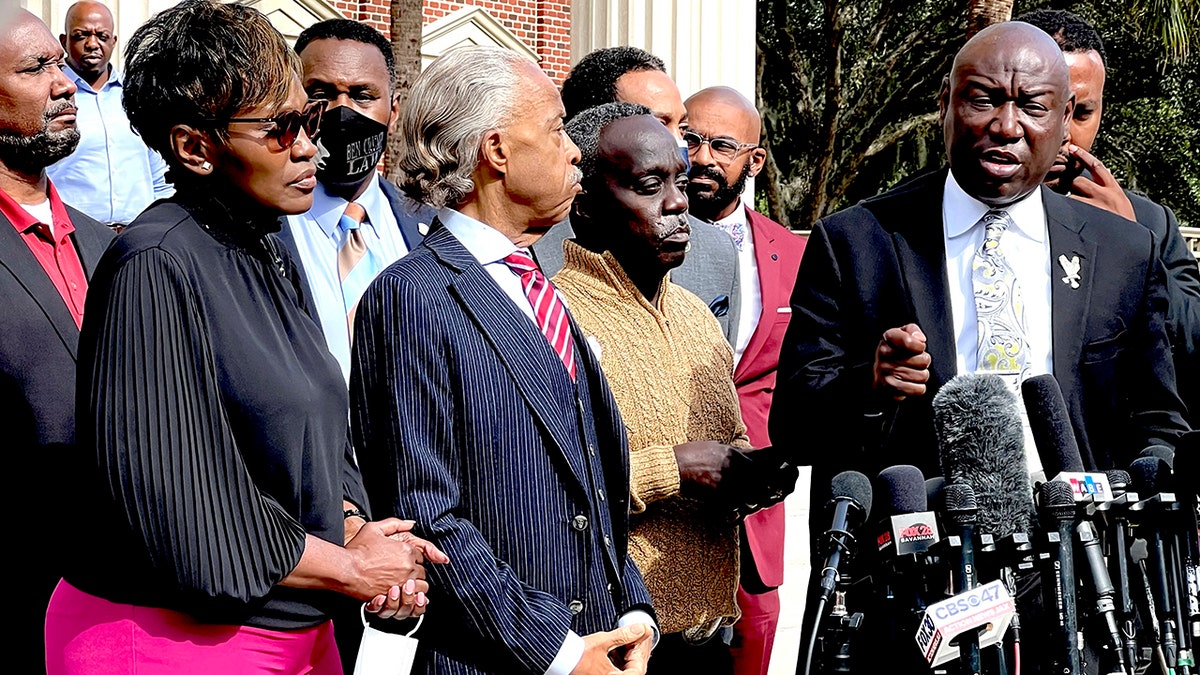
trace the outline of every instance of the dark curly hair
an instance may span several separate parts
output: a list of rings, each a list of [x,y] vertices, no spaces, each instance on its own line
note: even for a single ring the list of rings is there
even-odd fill
[[[373,46],[379,49],[384,58],[388,72],[390,87],[395,87],[395,58],[389,40],[375,28],[361,22],[347,19],[329,19],[309,26],[297,38],[294,49],[298,55],[313,41],[324,39],[331,39],[353,41]]]
[[[659,58],[639,48],[626,46],[597,49],[583,57],[572,69],[563,83],[561,93],[567,120],[589,108],[616,101],[616,90],[617,80],[626,73],[653,70],[665,72],[664,62]]]
[[[188,0],[162,11],[137,29],[127,46],[123,105],[132,126],[148,146],[158,152],[174,168],[177,164],[170,140],[171,129],[181,124],[210,129],[221,143],[227,140],[226,129],[212,121],[232,118],[248,108],[285,105],[301,71],[299,58],[288,46],[285,40],[262,13],[245,5],[204,0]]]
[[[1059,45],[1063,52],[1071,53],[1091,51],[1096,51],[1100,56],[1102,64],[1107,65],[1107,59],[1102,40],[1093,27],[1073,13],[1063,10],[1037,9],[1022,15],[1014,20],[1031,24],[1052,36]]]

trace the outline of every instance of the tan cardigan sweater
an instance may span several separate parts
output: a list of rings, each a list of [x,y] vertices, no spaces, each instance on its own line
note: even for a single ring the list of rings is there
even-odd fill
[[[732,378],[733,360],[731,350],[711,312],[698,297],[664,278],[657,308],[649,303],[610,253],[595,254],[569,240],[564,243],[564,267],[553,279],[594,350],[598,344],[600,361],[628,430],[631,465],[631,555],[643,574],[663,633],[686,631],[688,639],[699,639],[740,616],[735,599],[738,582],[738,529],[732,519],[709,510],[700,502],[680,497],[680,478],[672,447],[683,442],[712,440],[745,448],[749,447]]]

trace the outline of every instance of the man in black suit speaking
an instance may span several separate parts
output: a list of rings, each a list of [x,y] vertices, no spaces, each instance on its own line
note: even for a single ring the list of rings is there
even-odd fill
[[[821,496],[834,472],[852,468],[871,474],[893,463],[914,463],[928,475],[941,475],[930,402],[939,388],[959,372],[996,372],[1014,384],[1032,375],[1052,372],[1061,386],[1087,468],[1123,466],[1148,444],[1171,444],[1185,430],[1164,325],[1167,292],[1151,234],[1110,213],[1040,187],[1064,140],[1074,101],[1062,52],[1048,35],[1027,23],[1010,22],[987,28],[962,47],[938,98],[950,166],[819,221],[813,229],[792,298],[793,316],[783,347],[769,431],[776,444],[810,449],[815,495]]]

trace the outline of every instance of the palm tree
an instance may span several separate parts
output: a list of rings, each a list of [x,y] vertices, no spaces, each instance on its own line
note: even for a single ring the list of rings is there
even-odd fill
[[[990,25],[1010,20],[1012,12],[1013,0],[969,0],[967,11],[967,35],[968,39],[983,29]]]
[[[396,75],[395,87],[401,108],[405,105],[410,89],[421,72],[421,46],[423,21],[422,10],[423,0],[391,0],[390,13],[390,29],[392,48],[395,59]],[[399,147],[399,135],[393,134],[389,136],[385,160],[385,174],[388,179],[395,181],[398,177],[396,169]]]

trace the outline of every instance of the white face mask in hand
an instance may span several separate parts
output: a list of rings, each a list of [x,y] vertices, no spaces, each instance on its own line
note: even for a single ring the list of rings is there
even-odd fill
[[[360,611],[364,627],[364,631],[357,656],[354,675],[409,675],[413,665],[418,644],[418,640],[412,637],[423,622],[424,616],[419,617],[416,626],[406,634],[391,634],[372,628],[367,622],[364,604]]]

